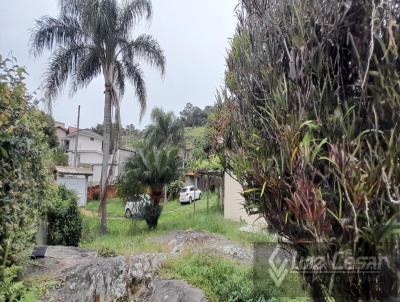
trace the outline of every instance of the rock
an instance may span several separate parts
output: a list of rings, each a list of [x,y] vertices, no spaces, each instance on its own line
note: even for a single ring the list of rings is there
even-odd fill
[[[34,265],[27,268],[24,273],[27,279],[39,275],[45,276],[49,278],[56,278],[64,276],[63,271],[69,268],[75,267],[81,264],[97,258],[97,252],[93,251],[86,250],[75,247],[53,246],[48,246],[44,258],[37,259]]]
[[[210,234],[205,232],[193,231],[179,231],[156,239],[159,243],[166,244],[170,249],[171,256],[180,256],[184,251],[189,249],[193,252],[204,252],[221,254],[222,255],[241,262],[241,263],[250,265],[253,260],[253,253],[252,248],[244,247],[219,235]]]
[[[150,254],[134,255],[127,259],[123,257],[102,258],[97,256],[98,253],[72,247],[55,247],[49,246],[46,253],[45,257],[37,260],[35,264],[26,270],[26,279],[31,279],[36,278],[49,280],[53,278],[62,281],[58,288],[49,290],[48,295],[44,301],[60,301],[79,302],[83,301],[96,302],[104,302],[119,301],[128,299],[134,289],[142,287],[147,288],[148,286],[152,287],[151,282],[156,272],[166,260],[165,254]]]
[[[239,231],[247,233],[259,233],[264,231],[261,227],[254,225],[246,225],[241,227],[240,226]]]
[[[163,264],[167,259],[165,254],[158,253],[160,254],[150,254],[136,255],[130,258],[129,261],[128,276],[127,276],[130,281],[129,287],[132,288],[140,284],[144,286],[148,286],[148,285],[154,277],[154,273],[159,269],[160,269]]]
[[[142,291],[139,295],[137,301],[146,302],[206,302],[208,301],[204,295],[201,290],[192,287],[183,281],[175,280],[157,280],[159,279],[153,281],[153,287],[146,291]]]
[[[74,268],[64,271],[65,279],[61,288],[49,291],[49,301],[68,301],[72,302],[87,301],[93,301],[109,302],[128,297],[128,288],[127,284],[129,281],[127,278],[128,265],[123,257],[115,257],[113,258],[100,258],[81,264]]]

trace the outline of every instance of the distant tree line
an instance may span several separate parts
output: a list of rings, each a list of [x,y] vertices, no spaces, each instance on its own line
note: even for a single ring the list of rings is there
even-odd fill
[[[209,106],[211,105],[206,106],[202,109],[188,102],[180,113],[180,118],[182,121],[185,127],[201,127],[206,125],[209,116],[214,110],[214,106]]]

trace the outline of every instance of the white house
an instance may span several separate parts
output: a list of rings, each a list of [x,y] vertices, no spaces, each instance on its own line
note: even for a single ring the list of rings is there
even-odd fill
[[[89,129],[80,129],[79,131],[78,140],[77,151],[75,155],[75,147],[77,136],[77,130],[67,136],[69,140],[68,153],[68,162],[69,166],[73,167],[75,163],[75,156],[76,158],[76,167],[84,167],[91,168],[94,174],[89,179],[89,186],[99,185],[100,184],[103,149],[103,143],[102,136]],[[113,177],[112,181],[116,180],[122,168],[129,157],[133,155],[134,151],[123,149],[119,149],[116,154],[114,162],[112,164],[112,156],[110,156],[109,167],[114,164]]]

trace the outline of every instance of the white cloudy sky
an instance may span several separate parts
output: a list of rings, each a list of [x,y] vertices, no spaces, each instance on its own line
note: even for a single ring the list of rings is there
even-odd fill
[[[151,23],[134,32],[134,35],[144,32],[152,34],[159,42],[164,50],[167,60],[166,76],[162,79],[158,73],[143,64],[148,92],[148,108],[142,123],[139,123],[139,110],[132,89],[129,87],[122,102],[122,121],[124,125],[132,123],[141,129],[148,123],[151,109],[156,106],[179,113],[187,101],[201,107],[214,103],[216,89],[222,85],[225,67],[225,58],[229,44],[229,40],[234,33],[236,21],[234,10],[239,0],[153,0],[153,17]],[[19,64],[25,66],[29,74],[27,81],[28,88],[32,91],[39,87],[49,54],[45,53],[41,58],[35,58],[29,54],[29,46],[30,30],[34,25],[35,19],[39,18],[44,15],[57,16],[57,0],[3,0],[0,12],[0,54],[4,56],[13,56],[17,58]],[[77,106],[81,104],[81,127],[89,127],[102,122],[104,96],[102,79],[98,78],[87,88],[70,98],[68,88],[55,101],[53,105],[53,116],[58,121],[62,121],[69,125],[76,125]]]

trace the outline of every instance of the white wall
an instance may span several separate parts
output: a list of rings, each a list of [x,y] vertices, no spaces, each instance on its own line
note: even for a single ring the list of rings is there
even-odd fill
[[[93,137],[92,136],[93,140],[92,142],[91,137],[84,135],[79,135],[78,141],[78,145],[77,149],[80,150],[86,150],[102,152],[102,140]],[[76,135],[71,137],[70,138],[69,148],[70,152],[75,150],[75,145]]]
[[[243,197],[240,193],[243,189],[239,182],[238,182],[228,174],[225,172],[224,179],[224,218],[239,221],[243,220],[250,224],[264,225],[265,221],[262,219],[256,219],[259,217],[256,215],[249,216],[245,210],[243,205],[245,201]]]

